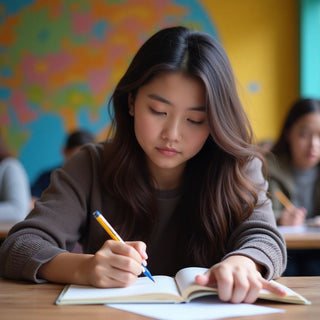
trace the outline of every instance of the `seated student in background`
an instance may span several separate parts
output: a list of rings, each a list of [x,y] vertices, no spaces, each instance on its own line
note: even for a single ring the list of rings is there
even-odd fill
[[[91,144],[83,148],[62,167],[52,173],[50,185],[26,220],[15,226],[4,243],[0,252],[0,276],[13,279],[27,279],[38,283],[45,281],[91,285],[99,287],[125,287],[133,283],[141,273],[141,263],[148,261],[148,268],[152,274],[174,275],[179,269],[189,266],[201,266],[210,268],[207,273],[196,276],[195,280],[199,285],[217,286],[220,299],[237,303],[255,301],[261,287],[283,295],[283,291],[266,280],[280,277],[286,265],[286,248],[283,238],[277,229],[270,201],[266,194],[267,183],[262,174],[262,157],[252,142],[252,132],[236,90],[236,84],[228,57],[218,41],[207,33],[192,31],[183,27],[174,27],[159,31],[146,42],[137,53],[112,95],[112,138],[100,144]],[[112,241],[92,215],[95,210],[100,211],[128,243]],[[84,254],[74,254],[70,252],[78,240],[82,243]]]
[[[83,130],[78,130],[69,134],[66,141],[65,145],[62,151],[64,157],[66,161],[79,150],[84,144],[89,143],[94,143],[94,136],[90,132]],[[32,186],[31,190],[33,201],[41,197],[42,192],[49,186],[50,182],[50,178],[52,171],[56,169],[56,168],[43,172],[36,180]]]
[[[25,169],[18,159],[14,158],[11,154],[2,137],[0,131],[0,222],[18,222],[24,219],[30,210],[31,198],[29,181]]]
[[[296,226],[303,225],[307,219],[315,218],[320,215],[320,168],[319,164],[320,158],[320,101],[315,99],[299,99],[290,109],[286,118],[280,135],[270,153],[266,157],[269,179],[269,190],[272,197],[273,207],[278,225],[287,226]],[[315,252],[290,251],[291,257],[288,258],[288,269],[285,273],[292,272],[299,275],[320,275],[320,253],[317,249]],[[275,194],[277,190],[281,191],[287,196],[294,206],[285,208],[281,202],[276,198]],[[301,259],[301,264],[293,266],[298,259]],[[301,257],[295,255],[301,253]]]

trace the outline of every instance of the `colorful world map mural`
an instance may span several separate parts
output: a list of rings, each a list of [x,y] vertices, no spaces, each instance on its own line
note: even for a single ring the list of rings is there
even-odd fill
[[[60,151],[68,132],[77,128],[87,129],[97,136],[103,138],[110,119],[107,110],[108,100],[116,83],[124,72],[137,49],[154,32],[165,26],[181,24],[216,35],[212,22],[202,7],[200,1],[138,0],[46,0],[0,0],[0,121],[1,131],[8,144],[24,165],[32,182],[41,171],[56,165],[63,161]]]

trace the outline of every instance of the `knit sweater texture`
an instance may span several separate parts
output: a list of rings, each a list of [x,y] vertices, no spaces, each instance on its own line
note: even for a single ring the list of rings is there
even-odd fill
[[[104,150],[109,144],[90,144],[83,148],[62,167],[54,171],[51,177],[51,183],[26,219],[14,226],[0,251],[0,275],[7,278],[28,280],[36,282],[44,282],[37,275],[39,267],[62,252],[71,251],[78,241],[82,244],[84,253],[94,254],[109,237],[94,218],[92,213],[97,210],[101,212],[116,229],[121,213],[117,208],[117,202],[108,194],[102,186],[102,171],[108,160],[104,158]],[[261,205],[256,207],[252,215],[235,229],[225,245],[229,252],[221,260],[231,255],[243,255],[251,258],[264,267],[264,277],[268,279],[280,277],[286,265],[286,249],[284,240],[277,230],[270,200],[265,196],[268,185],[261,172],[261,162],[255,158],[247,167],[247,173],[252,180],[263,189],[259,193],[259,201]],[[197,261],[189,261],[187,266],[183,257],[189,254],[182,252],[176,240],[181,231],[178,227],[174,218],[174,210],[182,195],[179,189],[168,191],[156,191],[159,219],[158,223],[154,230],[152,239],[147,243],[148,267],[152,274],[174,275],[177,271],[183,267],[199,265]],[[207,248],[211,251],[209,242]],[[125,239],[129,240],[141,240],[139,239]]]

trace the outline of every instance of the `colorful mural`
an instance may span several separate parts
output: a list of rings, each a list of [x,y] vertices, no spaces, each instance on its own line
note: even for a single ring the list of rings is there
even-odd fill
[[[0,125],[2,133],[10,146],[26,167],[31,183],[42,170],[58,164],[63,161],[60,151],[68,131],[77,128],[84,128],[99,136],[103,136],[109,121],[107,109],[108,99],[116,83],[124,72],[137,49],[150,35],[162,27],[179,24],[187,25],[199,30],[203,30],[215,35],[215,30],[211,20],[198,2],[193,0],[183,1],[155,0],[151,1],[135,0],[22,0],[18,1],[0,0]]]

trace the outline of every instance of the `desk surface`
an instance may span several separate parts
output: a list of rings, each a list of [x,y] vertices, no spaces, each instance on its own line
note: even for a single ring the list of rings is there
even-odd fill
[[[65,319],[71,320],[75,319],[80,320],[85,320],[89,319],[94,320],[112,320],[116,319],[123,320],[143,320],[150,319],[141,316],[110,308],[103,305],[69,306],[59,306],[55,305],[55,301],[62,289],[64,285],[54,284],[33,284],[0,279],[0,319],[13,320],[11,319],[40,320],[44,319],[48,320]],[[297,305],[271,302],[259,300],[257,304],[286,310],[286,313],[276,313],[276,320],[299,320],[303,319],[314,320],[319,319],[320,309],[320,277],[288,277],[277,280],[301,294],[311,301],[313,305]],[[275,320],[275,314],[264,315],[233,318],[231,319],[256,320]]]
[[[5,238],[10,230],[16,222],[0,222],[0,240]]]
[[[300,227],[278,227],[280,232],[281,232],[285,239],[286,243],[288,249],[320,249],[320,227],[314,228],[307,227],[303,226]]]

